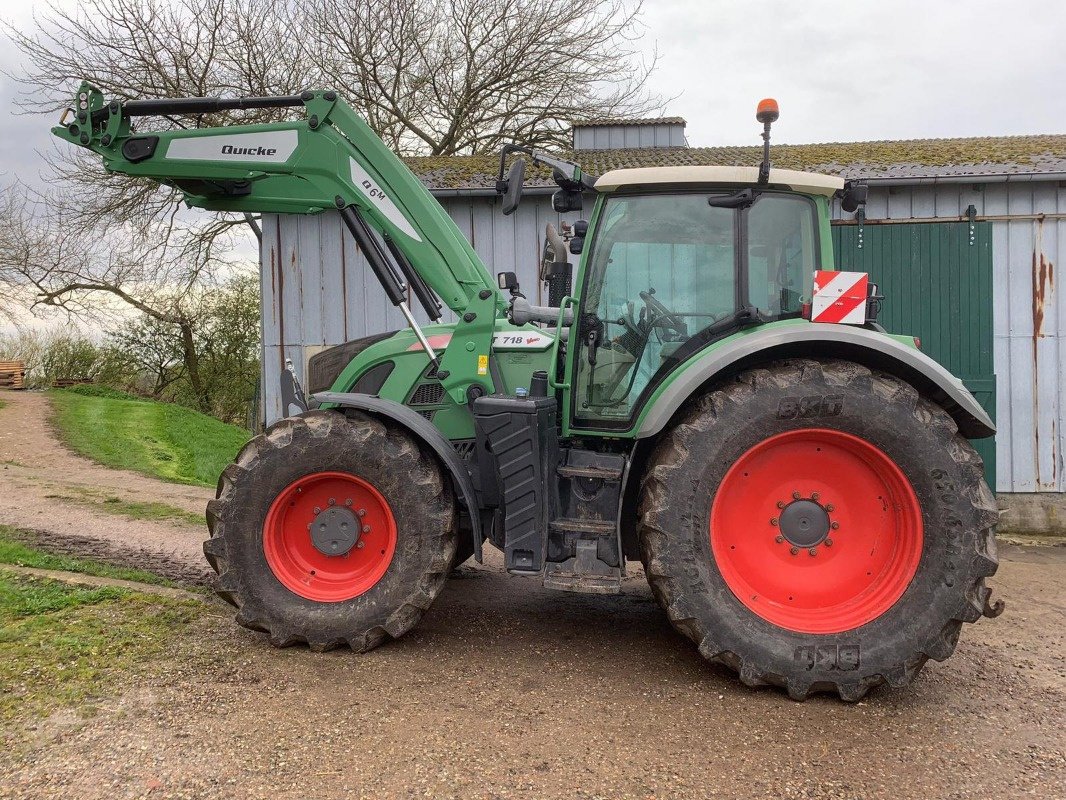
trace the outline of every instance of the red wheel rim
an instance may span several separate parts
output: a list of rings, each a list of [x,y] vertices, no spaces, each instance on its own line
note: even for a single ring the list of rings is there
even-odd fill
[[[726,583],[743,605],[765,620],[782,628],[804,633],[829,634],[851,630],[872,621],[888,610],[906,591],[920,563],[923,539],[921,508],[912,486],[894,462],[878,447],[856,436],[828,429],[803,429],[776,435],[752,447],[729,469],[716,493],[711,509],[710,534],[713,556]],[[827,533],[815,544],[824,525]]]
[[[302,477],[285,488],[271,504],[264,526],[263,541],[266,560],[276,578],[289,590],[306,599],[322,602],[339,602],[357,597],[372,588],[385,574],[395,553],[397,530],[390,506],[372,484],[351,474],[338,472],[320,472]],[[312,540],[310,526],[321,513],[335,508],[342,519],[359,526],[357,543],[344,555],[328,555],[316,548]]]

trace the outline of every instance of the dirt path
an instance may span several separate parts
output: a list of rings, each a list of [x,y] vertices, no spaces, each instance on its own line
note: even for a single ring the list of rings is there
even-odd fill
[[[745,690],[732,675],[706,666],[686,640],[673,632],[637,574],[620,597],[558,594],[490,567],[469,570],[450,584],[414,632],[367,655],[271,649],[262,637],[239,629],[224,616],[210,616],[164,665],[159,680],[133,686],[86,721],[39,724],[45,743],[20,759],[0,755],[0,797],[131,798],[447,798],[973,798],[1062,797],[1066,779],[1066,638],[1066,548],[1006,547],[995,586],[1009,606],[1004,616],[967,627],[954,658],[930,666],[909,690],[877,690],[857,706],[822,697],[797,705],[778,692]]]
[[[462,568],[411,635],[364,655],[272,649],[262,636],[237,628],[228,609],[214,605],[172,655],[153,665],[157,679],[136,681],[116,697],[100,699],[97,715],[81,721],[67,711],[32,725],[32,750],[0,754],[0,798],[317,798],[852,798],[856,799],[1066,797],[1066,548],[1007,545],[993,587],[1009,605],[1004,616],[966,627],[956,655],[944,664],[931,663],[913,686],[901,691],[879,689],[857,706],[822,697],[797,705],[775,691],[748,691],[730,673],[710,667],[668,624],[636,567],[616,598],[546,591],[533,580],[506,575],[494,554],[484,566]],[[91,547],[144,547],[141,557],[187,559],[203,533],[93,516],[77,524],[56,511],[30,523],[79,530]],[[24,497],[42,498],[54,477],[25,466],[16,477],[0,476],[0,514],[25,513],[6,497],[15,485]],[[0,411],[24,410],[27,424],[42,400],[32,399]],[[72,471],[85,462],[53,453],[54,463]],[[135,476],[140,492],[175,489]]]
[[[158,570],[162,562],[175,565],[183,577],[206,581],[210,575],[202,556],[201,544],[207,534],[206,526],[180,522],[132,521],[72,499],[85,497],[87,492],[104,492],[125,501],[160,502],[194,513],[202,513],[213,492],[209,488],[172,484],[134,473],[106,468],[65,449],[55,437],[48,423],[50,411],[46,395],[36,392],[4,392],[5,407],[0,408],[0,523],[37,532],[53,549],[104,558],[119,558],[132,566]]]

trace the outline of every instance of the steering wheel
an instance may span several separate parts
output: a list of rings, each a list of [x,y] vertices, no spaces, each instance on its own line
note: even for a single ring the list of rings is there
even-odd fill
[[[653,296],[654,288],[649,291],[640,291],[639,296],[644,302],[648,310],[648,330],[660,325],[680,336],[687,337],[688,333],[687,325],[679,315],[672,312]]]

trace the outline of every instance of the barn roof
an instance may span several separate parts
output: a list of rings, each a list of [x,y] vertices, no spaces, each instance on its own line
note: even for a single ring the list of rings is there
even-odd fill
[[[1066,173],[1066,134],[1052,135],[906,140],[815,144],[776,144],[773,148],[774,167],[836,175],[846,178],[902,179],[956,176],[977,178],[1009,174]],[[750,166],[758,163],[762,152],[759,146],[686,147],[621,150],[590,150],[564,155],[580,163],[587,172],[597,175],[616,169],[659,166]],[[468,156],[413,157],[404,161],[431,190],[494,190],[499,161],[498,155]],[[527,186],[554,186],[548,172],[530,168],[527,173]]]

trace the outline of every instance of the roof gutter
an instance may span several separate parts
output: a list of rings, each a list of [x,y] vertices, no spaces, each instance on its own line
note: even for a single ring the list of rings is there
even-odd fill
[[[924,186],[968,184],[1061,182],[1066,181],[1066,172],[1038,172],[1036,173],[995,173],[968,175],[927,176],[913,177],[871,176],[872,177],[850,176],[848,180],[864,181],[871,185],[896,186]],[[452,197],[486,197],[497,196],[495,189],[490,187],[472,187],[470,188],[431,188],[430,193],[439,198]],[[557,191],[557,187],[548,186],[526,187],[523,191],[523,195],[550,195]]]
[[[1047,172],[1031,173],[990,173],[986,174],[904,177],[879,176],[875,177],[853,177],[849,180],[861,180],[871,185],[878,184],[891,186],[938,185],[979,184],[988,183],[1025,183],[1066,181],[1066,172]]]

